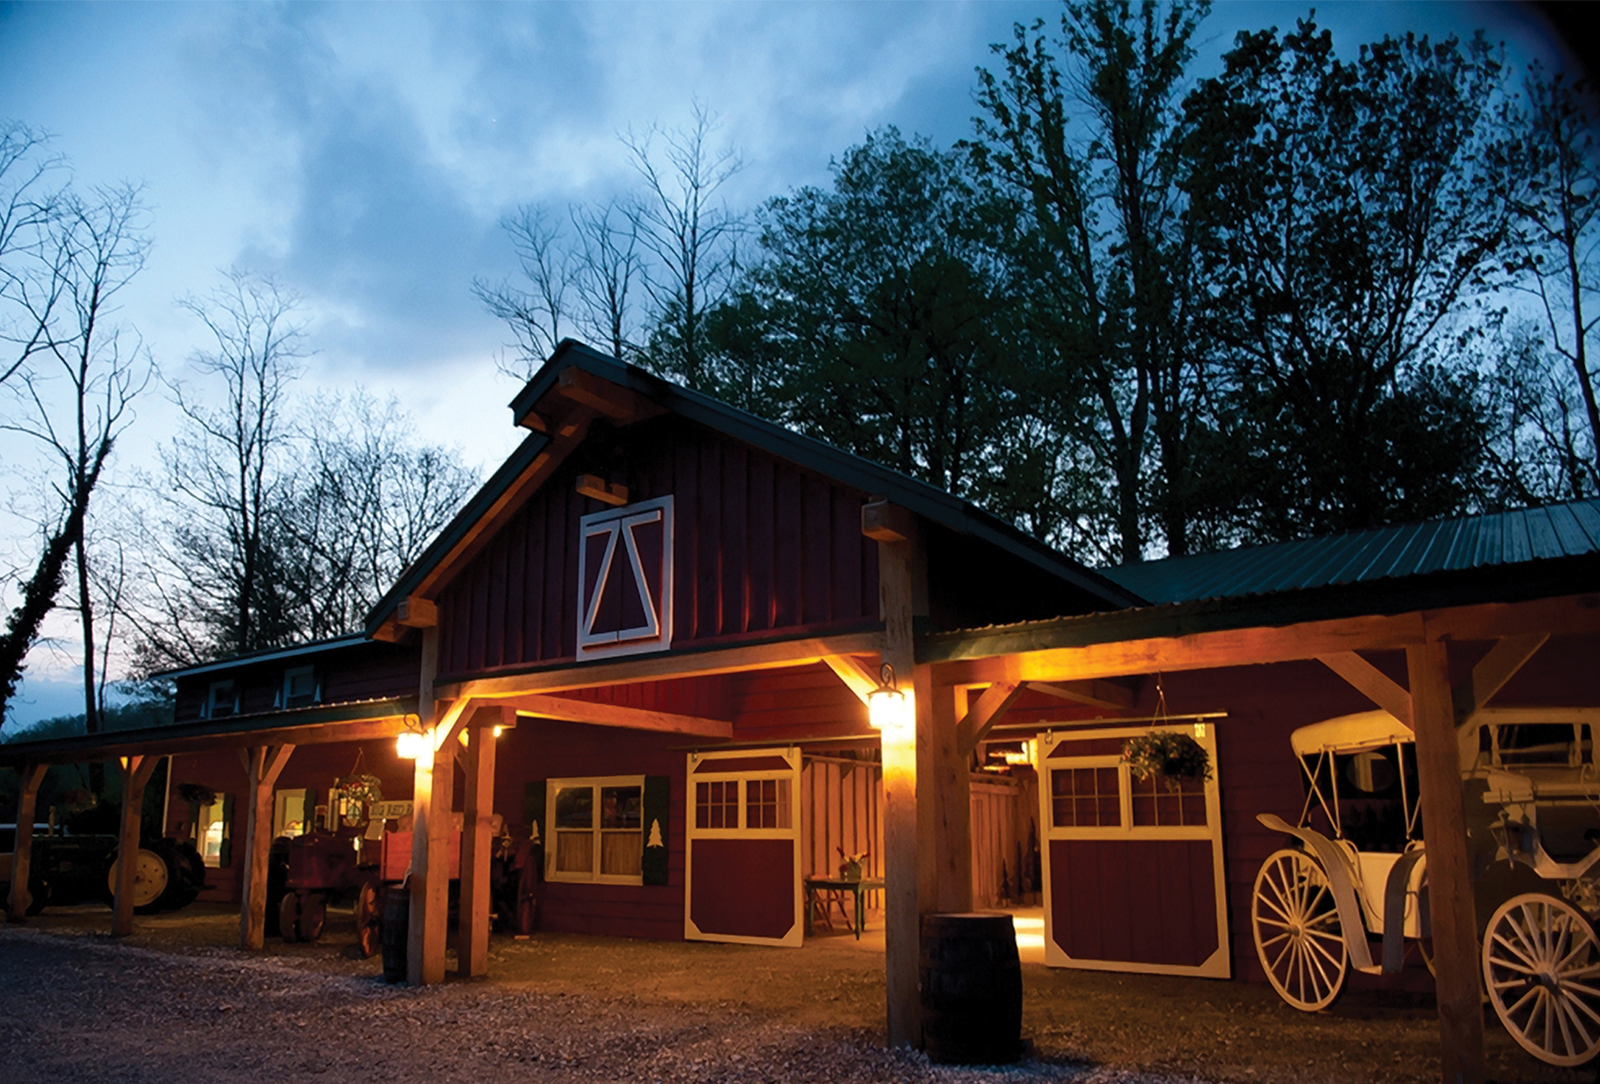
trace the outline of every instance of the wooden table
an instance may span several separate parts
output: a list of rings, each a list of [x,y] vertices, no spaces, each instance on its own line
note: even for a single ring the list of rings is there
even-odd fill
[[[854,895],[854,919],[851,930],[858,941],[864,928],[865,910],[864,893],[884,889],[884,880],[880,878],[866,878],[858,880],[848,880],[837,878],[806,878],[804,882],[805,896],[805,932],[808,937],[812,934],[817,894],[821,892],[833,893],[850,892]],[[833,898],[830,894],[830,907]]]

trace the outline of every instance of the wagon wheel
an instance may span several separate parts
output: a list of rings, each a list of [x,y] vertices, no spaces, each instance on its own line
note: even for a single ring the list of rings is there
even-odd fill
[[[1324,869],[1310,853],[1284,848],[1267,857],[1255,880],[1251,912],[1252,928],[1258,957],[1273,987],[1289,1005],[1310,1013],[1329,1007],[1341,994],[1348,979],[1348,952],[1329,879]]]
[[[1600,942],[1587,918],[1564,900],[1540,892],[1515,896],[1497,908],[1487,927],[1482,950],[1483,977],[1496,1015],[1518,1044],[1539,1059],[1557,1066],[1582,1066],[1600,1052]]]
[[[134,863],[133,907],[136,913],[149,914],[157,910],[159,901],[168,888],[169,872],[167,862],[161,855],[150,849],[139,848],[136,853]],[[107,884],[114,905],[120,858],[113,860],[107,872]]]
[[[370,880],[362,883],[357,896],[355,914],[359,949],[363,958],[371,958],[381,946],[382,899],[377,885]]]
[[[279,929],[282,939],[287,943],[293,943],[298,938],[297,927],[301,907],[298,893],[289,890],[281,899],[278,910]]]
[[[325,927],[326,913],[326,898],[322,893],[313,892],[308,894],[300,910],[297,926],[297,933],[299,940],[310,943],[318,941]]]

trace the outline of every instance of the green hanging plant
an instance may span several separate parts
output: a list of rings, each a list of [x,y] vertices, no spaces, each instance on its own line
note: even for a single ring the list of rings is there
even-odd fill
[[[1212,777],[1208,752],[1193,737],[1177,731],[1151,731],[1145,734],[1127,739],[1124,745],[1122,757],[1135,777],[1142,781],[1158,776],[1170,790],[1177,791],[1183,782],[1203,783]]]

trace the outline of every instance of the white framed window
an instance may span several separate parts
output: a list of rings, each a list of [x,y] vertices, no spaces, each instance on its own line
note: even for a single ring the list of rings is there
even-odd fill
[[[546,795],[546,822],[547,828],[546,879],[553,881],[642,884],[642,859],[644,844],[643,801],[644,779],[641,775],[548,780]]]
[[[239,709],[237,684],[231,679],[211,683],[206,703],[205,718],[219,718],[236,714]]]
[[[277,790],[274,797],[274,818],[273,833],[274,837],[303,835],[307,830],[305,805],[307,793],[305,788]]]
[[[194,842],[204,864],[211,868],[220,868],[231,864],[231,804],[229,796],[218,794],[214,802],[198,807],[196,821]]]
[[[694,780],[694,823],[697,831],[710,837],[724,832],[744,834],[769,832],[788,833],[793,825],[792,779],[785,775],[766,774],[761,776]]]
[[[315,704],[321,702],[321,690],[313,665],[286,669],[279,703],[285,709],[297,708]]]

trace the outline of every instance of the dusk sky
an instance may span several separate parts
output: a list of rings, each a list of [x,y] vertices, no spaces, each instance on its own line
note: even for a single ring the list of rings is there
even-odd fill
[[[517,441],[506,405],[517,387],[494,368],[508,333],[471,296],[472,277],[502,278],[515,267],[498,220],[521,203],[602,200],[633,188],[636,178],[618,134],[686,123],[696,100],[721,116],[720,136],[746,163],[726,192],[739,211],[798,185],[827,182],[829,159],[884,124],[946,144],[971,133],[973,74],[1016,21],[1059,17],[1055,3],[902,3],[793,4],[7,4],[0,6],[0,116],[47,130],[83,185],[142,181],[152,213],[150,263],[125,295],[119,318],[136,327],[164,375],[178,378],[202,331],[174,299],[211,289],[230,266],[271,273],[305,298],[312,349],[305,385],[397,394],[428,441],[457,445],[486,474]],[[1321,3],[1316,10],[1342,54],[1387,32],[1468,33],[1481,25],[1518,66],[1535,56],[1559,65],[1559,49],[1525,5],[1442,3]],[[1240,29],[1293,25],[1307,6],[1273,2],[1220,3],[1200,32],[1201,70],[1209,70]],[[15,722],[82,709],[72,684],[73,653],[35,650]],[[142,402],[138,424],[119,448],[116,484],[132,485],[173,430],[173,412],[158,389]],[[0,442],[0,502],[38,481],[21,446]],[[32,533],[0,523],[0,567],[31,563]],[[14,603],[14,593],[0,590],[0,610]]]

